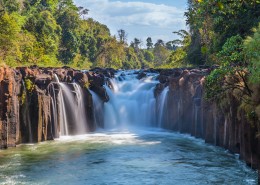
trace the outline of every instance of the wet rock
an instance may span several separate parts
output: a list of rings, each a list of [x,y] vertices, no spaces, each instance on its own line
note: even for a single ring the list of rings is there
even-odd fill
[[[117,71],[115,69],[111,68],[101,68],[97,67],[90,70],[91,71],[95,73],[100,74],[101,74],[108,78],[113,78],[115,74]]]
[[[170,80],[168,80],[168,76],[164,75],[159,75],[158,79],[160,83],[166,83]]]
[[[82,72],[76,72],[74,78],[75,82],[76,82],[82,86],[83,86],[83,87],[88,85],[88,83],[89,83],[87,74],[86,74]]]
[[[40,75],[36,75],[35,80],[35,84],[41,89],[43,90],[48,88],[46,87],[51,83],[52,79],[53,78],[49,75],[45,74],[38,74]]]
[[[140,80],[146,77],[148,75],[144,72],[142,72],[137,75],[137,79]]]

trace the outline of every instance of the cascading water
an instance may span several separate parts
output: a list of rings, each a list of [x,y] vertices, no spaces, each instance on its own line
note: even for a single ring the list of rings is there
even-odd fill
[[[93,106],[93,110],[94,122],[95,128],[100,127],[104,127],[103,122],[103,103],[101,99],[99,97],[94,91],[90,90],[91,96],[92,94]]]
[[[154,80],[155,74],[150,74],[146,77],[140,80],[137,79],[137,74],[134,74],[134,71],[129,71],[131,72],[118,73],[115,79],[110,80],[111,88],[105,86],[107,92],[110,98],[110,101],[104,105],[104,122],[105,128],[110,128],[120,127],[122,128],[132,126],[154,126],[156,123],[156,114],[155,105],[154,90],[155,86],[158,82]]]
[[[81,88],[78,84],[74,83],[68,84],[60,82],[59,81],[58,77],[56,75],[54,84],[58,84],[59,90],[57,97],[56,98],[55,88],[53,84],[52,84],[51,88],[53,92],[52,94],[53,98],[53,108],[52,108],[54,112],[53,115],[57,115],[57,107],[58,109],[58,118],[54,119],[55,120],[60,120],[58,121],[59,123],[60,129],[58,129],[60,133],[60,135],[79,134],[83,134],[87,132],[87,124],[86,113],[84,103],[84,96]]]
[[[163,127],[162,126],[165,120],[165,118],[167,118],[166,112],[167,110],[167,101],[169,89],[169,87],[166,87],[159,96],[158,105],[158,123],[159,127]]]

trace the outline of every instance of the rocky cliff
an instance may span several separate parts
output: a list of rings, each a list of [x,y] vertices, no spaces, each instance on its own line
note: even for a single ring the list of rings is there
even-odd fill
[[[235,92],[228,92],[225,98],[218,102],[207,101],[204,97],[204,89],[205,75],[208,75],[211,69],[174,69],[170,70],[163,70],[160,72],[159,79],[160,83],[156,86],[155,94],[158,98],[161,91],[167,86],[169,86],[168,98],[166,102],[167,104],[167,110],[163,127],[184,133],[188,133],[196,137],[205,139],[206,142],[223,147],[234,153],[240,154],[240,158],[246,161],[247,164],[254,168],[259,169],[260,149],[259,127],[260,119],[259,121],[260,116],[255,116],[254,119],[249,119],[245,108],[243,108],[243,102],[237,98]],[[255,85],[251,85],[250,89],[253,89],[252,99],[254,99],[255,105],[254,103],[253,108],[260,105],[260,87]],[[256,114],[260,114],[257,111]]]
[[[6,148],[15,146],[20,143],[28,143],[49,140],[59,137],[59,117],[60,111],[53,108],[60,103],[57,99],[58,94],[61,90],[56,80],[70,86],[69,84],[77,83],[82,88],[84,101],[85,112],[87,119],[87,127],[89,131],[93,131],[98,124],[102,125],[102,123],[94,123],[93,118],[93,105],[92,96],[89,89],[98,94],[104,102],[109,100],[109,99],[103,86],[105,82],[105,77],[112,77],[114,73],[114,70],[109,70],[95,69],[92,71],[80,71],[65,67],[61,68],[40,68],[36,66],[31,67],[22,67],[13,69],[6,67],[0,67],[0,148]]]

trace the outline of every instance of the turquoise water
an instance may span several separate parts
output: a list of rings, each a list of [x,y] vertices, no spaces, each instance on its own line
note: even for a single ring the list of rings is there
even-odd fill
[[[257,173],[249,168],[234,155],[230,154],[223,149],[206,144],[201,140],[189,136],[162,130],[131,131],[127,130],[123,131],[110,131],[70,137],[63,137],[58,140],[31,145],[22,145],[16,148],[11,148],[0,152],[0,184],[37,184],[41,185],[52,184],[68,184],[109,185],[122,185],[126,184],[133,185],[145,184],[153,185],[166,184],[164,185],[177,184],[197,185],[206,184],[226,184],[230,185],[249,184],[257,184]]]

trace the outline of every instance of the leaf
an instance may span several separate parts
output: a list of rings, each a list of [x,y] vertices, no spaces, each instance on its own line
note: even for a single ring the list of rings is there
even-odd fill
[[[223,3],[219,2],[218,1],[217,6],[218,6],[221,11],[224,7]]]

